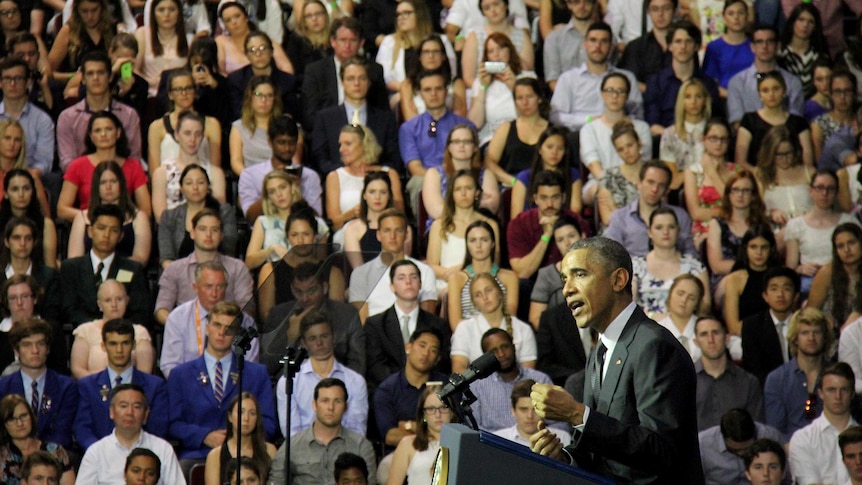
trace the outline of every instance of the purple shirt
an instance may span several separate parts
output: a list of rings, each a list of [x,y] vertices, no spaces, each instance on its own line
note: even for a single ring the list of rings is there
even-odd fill
[[[62,111],[58,119],[56,136],[61,169],[64,173],[72,161],[85,154],[86,148],[85,142],[87,135],[87,129],[92,112],[86,102],[86,98]],[[140,119],[134,109],[120,102],[110,100],[110,111],[117,116],[121,123],[129,144],[131,153],[127,158],[142,160],[141,136]]]

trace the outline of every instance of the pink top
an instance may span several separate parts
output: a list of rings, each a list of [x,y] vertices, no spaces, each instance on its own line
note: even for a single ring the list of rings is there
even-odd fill
[[[92,178],[95,166],[86,154],[74,160],[67,170],[64,176],[64,180],[68,181],[77,187],[77,208],[81,210],[87,210],[89,203]],[[133,194],[136,189],[146,184],[148,180],[139,161],[128,157],[121,165],[126,181],[127,187],[129,194]]]

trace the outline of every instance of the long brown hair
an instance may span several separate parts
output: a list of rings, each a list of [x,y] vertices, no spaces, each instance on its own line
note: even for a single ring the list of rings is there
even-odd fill
[[[35,413],[22,395],[18,394],[11,394],[4,397],[0,401],[0,418],[3,424],[0,428],[0,444],[5,445],[11,444],[11,437],[6,429],[5,424],[8,420],[14,416],[15,408],[20,404],[25,406],[30,417],[31,431],[28,437],[35,437],[37,429],[37,417]]]
[[[444,210],[441,219],[441,224],[440,233],[443,240],[447,240],[447,233],[454,231],[455,227],[454,217],[456,210],[454,198],[454,186],[457,179],[464,177],[468,177],[472,179],[475,186],[477,197],[474,199],[472,207],[474,211],[478,210],[482,190],[478,180],[474,174],[468,170],[459,170],[448,180],[444,203]]]
[[[777,167],[775,161],[775,157],[781,143],[789,143],[793,151],[792,157],[793,161],[792,166],[802,165],[801,148],[798,138],[791,135],[789,129],[784,125],[777,125],[770,129],[764,137],[758,153],[756,173],[765,189],[768,189],[776,183]]]
[[[478,133],[469,125],[464,122],[453,127],[448,134],[446,142],[446,148],[443,155],[443,172],[442,177],[448,178],[455,173],[455,168],[451,153],[448,148],[452,141],[453,134],[458,130],[464,129],[469,131],[473,141],[474,151],[471,158],[470,169],[478,178],[483,166],[482,161],[480,157],[480,153]]]
[[[752,185],[751,202],[749,206],[749,214],[746,222],[750,225],[768,225],[769,222],[766,216],[766,207],[759,193],[757,181],[753,172],[746,169],[741,169],[733,174],[726,184],[720,208],[720,217],[726,220],[730,220],[732,213],[732,207],[730,201],[730,197],[731,191],[736,182],[745,179],[749,180]]]
[[[88,35],[86,32],[86,28],[78,12],[78,8],[83,2],[97,3],[100,7],[100,20],[96,27],[100,32],[105,45],[111,45],[115,32],[116,23],[120,21],[113,18],[111,14],[106,0],[73,0],[72,9],[68,23],[69,27],[69,37],[68,58],[73,60],[73,68],[82,67],[81,65],[74,65],[82,60],[77,58],[83,46],[83,38]]]
[[[151,47],[154,57],[158,57],[164,55],[164,49],[158,35],[158,26],[155,14],[157,6],[165,1],[173,2],[177,9],[177,21],[174,30],[177,37],[177,53],[178,57],[188,57],[189,45],[185,30],[185,22],[183,12],[183,7],[180,0],[154,0],[151,5],[150,12],[150,24],[149,28],[150,42]]]
[[[137,209],[129,193],[124,173],[117,161],[111,160],[99,163],[94,169],[91,181],[91,192],[87,215],[88,220],[93,224],[93,210],[103,203],[99,189],[102,175],[106,172],[110,172],[116,176],[118,182],[120,194],[117,204],[123,213],[127,221],[133,219],[137,213]]]
[[[425,402],[428,397],[441,389],[440,385],[426,385],[420,394],[417,405],[416,419],[417,427],[413,445],[414,449],[418,451],[424,451],[428,449],[430,436],[427,422],[424,415]],[[457,414],[450,410],[450,423],[458,423]]]
[[[511,40],[506,34],[499,32],[495,32],[487,36],[487,38],[484,45],[483,62],[488,62],[488,43],[492,41],[497,44],[500,48],[507,48],[509,52],[509,61],[507,63],[513,74],[517,75],[522,72],[522,62],[518,53],[518,51]]]
[[[245,91],[244,96],[241,113],[241,124],[253,134],[256,129],[253,112],[251,106],[255,91],[260,85],[267,84],[272,88],[274,97],[272,111],[270,115],[270,119],[276,118],[282,115],[282,102],[279,90],[269,76],[254,76],[249,81]]]
[[[843,233],[848,233],[855,237],[860,244],[862,244],[862,229],[854,223],[843,223],[836,227],[832,235],[832,259],[831,288],[833,293],[832,298],[832,315],[837,325],[841,325],[851,312],[862,309],[862,274],[858,277],[854,288],[855,296],[854,300],[850,302],[850,276],[840,259],[836,244],[837,237]]]
[[[251,439],[253,454],[252,460],[258,463],[261,470],[268,470],[272,461],[267,450],[263,426],[263,417],[258,400],[254,395],[249,392],[243,392],[242,394],[233,398],[228,406],[226,416],[226,441],[234,437],[234,425],[240,431],[242,416],[238,417],[239,422],[231,424],[231,415],[241,399],[246,400],[250,400],[254,403],[257,414],[255,426],[251,433]]]

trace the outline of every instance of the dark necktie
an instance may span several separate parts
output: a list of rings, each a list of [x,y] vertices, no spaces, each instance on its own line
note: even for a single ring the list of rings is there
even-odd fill
[[[37,382],[34,379],[31,386],[32,391],[31,400],[31,406],[34,413],[38,414],[40,410],[40,401]]]
[[[99,262],[97,266],[96,272],[94,273],[95,283],[96,288],[98,288],[102,282],[102,272],[104,268],[104,264],[103,262]]]
[[[119,376],[116,376],[114,381],[115,381],[114,387],[118,386],[122,384],[122,377],[118,375]]]
[[[592,371],[591,384],[593,394],[594,402],[597,406],[599,399],[599,395],[601,390],[603,367],[604,360],[607,349],[599,338],[599,343],[595,352],[596,352],[594,364]]]
[[[224,398],[223,377],[223,370],[221,360],[216,362],[215,372],[214,395],[217,401],[221,403]]]

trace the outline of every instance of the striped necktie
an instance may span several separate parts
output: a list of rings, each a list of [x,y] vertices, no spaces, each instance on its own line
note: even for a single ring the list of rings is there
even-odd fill
[[[31,406],[34,413],[38,414],[40,410],[40,401],[37,382],[34,380],[31,385],[32,392],[31,397]]]
[[[222,365],[221,361],[217,361],[215,371],[214,394],[216,399],[220,404],[224,398],[223,373]]]

